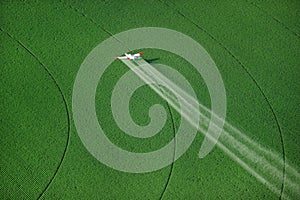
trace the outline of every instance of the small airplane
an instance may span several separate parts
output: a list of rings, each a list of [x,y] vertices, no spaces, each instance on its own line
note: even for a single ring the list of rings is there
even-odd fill
[[[114,58],[117,60],[126,60],[124,59],[132,60],[136,60],[140,58],[141,58],[141,57],[143,54],[143,52],[141,52],[137,53],[132,55],[132,54],[125,53],[125,56],[117,57]]]

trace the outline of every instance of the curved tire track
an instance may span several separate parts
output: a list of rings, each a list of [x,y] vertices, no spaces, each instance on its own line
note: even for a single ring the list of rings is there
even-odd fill
[[[196,28],[202,31],[207,34],[210,38],[224,49],[245,71],[255,84],[258,89],[263,96],[267,103],[269,108],[271,111],[275,121],[278,131],[280,135],[280,139],[282,150],[283,167],[282,171],[283,175],[282,176],[282,180],[280,196],[279,198],[282,199],[283,197],[284,185],[286,173],[286,157],[285,152],[284,141],[281,127],[279,123],[279,121],[274,109],[271,104],[269,100],[264,92],[258,82],[242,62],[224,45],[219,41],[210,33],[205,29],[189,18],[184,14],[173,4],[173,6],[161,0],[157,0],[159,1],[163,4],[164,4],[171,9],[175,10],[175,11],[185,19],[195,26],[196,26]]]
[[[67,117],[67,139],[64,151],[63,150],[63,154],[55,171],[53,175],[48,183],[41,193],[40,193],[38,198],[36,199],[41,199],[41,198],[45,193],[48,189],[51,184],[52,183],[61,167],[64,160],[65,159],[69,144],[70,138],[70,114],[66,99],[58,83],[47,67],[42,63],[34,53],[19,40],[17,39],[9,33],[4,30],[1,27],[0,30],[1,31],[9,36],[9,38],[10,38],[15,41],[29,54],[37,61],[49,76],[55,85],[59,92],[63,100],[64,105]]]
[[[167,180],[163,190],[161,194],[159,199],[161,200],[166,191],[170,181],[174,167],[175,158],[176,146],[176,138],[175,140],[176,131],[174,119],[173,114],[171,110],[170,106],[168,102],[166,102],[167,107],[171,117],[171,121],[174,137],[174,146],[173,161],[171,165]],[[66,5],[80,15],[86,18],[91,22],[97,27],[99,28],[111,37],[112,37],[121,44],[129,50],[127,51],[133,51],[127,47],[123,42],[116,37],[111,32],[104,28],[95,21],[90,17],[89,17],[84,13],[75,7],[62,1],[60,2]]]
[[[175,126],[173,112],[172,114],[171,108],[168,102],[166,102],[168,110],[170,114],[171,118],[172,127],[174,135],[174,146],[173,159],[171,165],[170,170],[166,183],[162,192],[159,199],[162,200],[165,193],[170,182],[172,174],[174,167],[175,160],[176,146],[176,137],[175,139],[176,133],[176,128]]]

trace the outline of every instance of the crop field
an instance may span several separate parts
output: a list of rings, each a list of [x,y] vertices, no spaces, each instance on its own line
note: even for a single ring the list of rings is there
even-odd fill
[[[300,2],[296,0],[236,0],[212,1],[206,0],[176,1],[154,0],[145,1],[71,0],[67,1],[35,0],[0,0],[0,153],[0,199],[300,199],[300,33]],[[128,30],[147,27],[157,27],[176,31],[189,37],[201,45],[213,60],[222,78],[226,93],[226,121],[241,132],[241,142],[247,146],[242,150],[233,142],[227,142],[227,147],[240,157],[233,156],[221,147],[226,141],[226,134],[220,136],[219,142],[208,155],[202,158],[198,156],[201,145],[205,139],[205,135],[198,131],[188,149],[176,161],[155,170],[141,173],[134,173],[114,168],[96,158],[85,145],[76,122],[75,97],[75,81],[83,63],[93,49],[110,38],[123,44],[115,35]],[[98,122],[106,136],[114,145],[128,152],[145,153],[161,149],[175,137],[184,119],[168,102],[146,84],[134,91],[127,106],[130,116],[128,120],[139,127],[147,127],[160,114],[150,115],[154,104],[159,104],[164,111],[166,119],[159,133],[147,138],[133,137],[119,126],[112,111],[114,91],[121,77],[132,71],[123,62],[104,57],[108,52],[100,52],[98,56],[111,59],[111,64],[104,71],[95,89],[94,103],[86,102],[86,110],[92,105]],[[143,59],[155,67],[159,64],[170,66],[188,80],[200,104],[208,108],[213,107],[210,91],[202,75],[183,57],[163,49],[151,48],[139,48],[129,53],[143,52]],[[127,89],[134,80],[129,79],[120,85]],[[120,93],[116,98],[120,104],[127,100]],[[123,159],[112,153],[107,153],[116,161]],[[89,126],[91,119],[78,117]],[[94,78],[93,74],[85,78],[86,84]],[[177,145],[174,141],[174,154],[168,155],[174,159]],[[86,90],[82,90],[83,97],[88,95]],[[98,147],[102,141],[94,141]],[[190,53],[195,49],[185,48]],[[248,152],[254,152],[251,159]],[[146,41],[135,39],[142,44]],[[186,128],[184,134],[190,134]]]

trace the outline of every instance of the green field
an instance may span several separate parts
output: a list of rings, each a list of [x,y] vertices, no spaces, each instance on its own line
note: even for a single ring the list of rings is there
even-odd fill
[[[0,149],[1,153],[0,170],[0,199],[178,199],[280,199],[291,192],[286,189],[285,180],[294,179],[287,172],[287,162],[299,172],[300,164],[300,24],[300,2],[296,0],[279,1],[275,0],[191,1],[178,1],[170,2],[162,0],[138,1],[133,0],[127,1],[88,0],[56,1],[45,0],[43,1],[1,1],[0,14],[0,123]],[[204,47],[216,64],[221,74],[226,89],[227,111],[226,120],[245,133],[254,141],[275,152],[283,159],[282,178],[274,184],[280,188],[280,194],[275,194],[217,147],[203,159],[198,159],[198,152],[204,137],[199,133],[185,154],[174,163],[157,171],[146,173],[126,173],[111,168],[101,163],[90,154],[80,140],[73,120],[72,105],[72,97],[73,87],[77,72],[87,55],[101,42],[117,33],[138,27],[161,27],[171,29],[188,35]],[[97,116],[100,124],[110,140],[119,147],[134,152],[149,152],[163,147],[175,134],[180,122],[180,115],[147,85],[139,88],[132,97],[129,106],[132,118],[139,125],[147,125],[150,121],[148,114],[150,106],[160,104],[165,108],[168,118],[161,133],[146,139],[137,139],[126,134],[116,125],[111,111],[110,98],[115,85],[123,74],[130,70],[121,61],[115,61],[107,69],[99,82],[95,99]],[[206,84],[190,63],[178,56],[166,51],[154,49],[142,49],[146,60],[157,59],[153,62],[171,66],[188,79],[201,103],[207,107],[211,107],[211,100]],[[296,199],[300,194],[300,188],[292,193],[291,198]]]

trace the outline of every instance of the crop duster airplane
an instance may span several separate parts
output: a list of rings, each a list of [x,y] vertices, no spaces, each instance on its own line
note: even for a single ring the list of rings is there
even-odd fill
[[[125,53],[125,56],[117,57],[114,58],[117,60],[125,60],[126,59],[131,60],[135,60],[141,58],[141,57],[143,54],[143,52],[141,52],[137,53],[132,55],[132,54]]]

